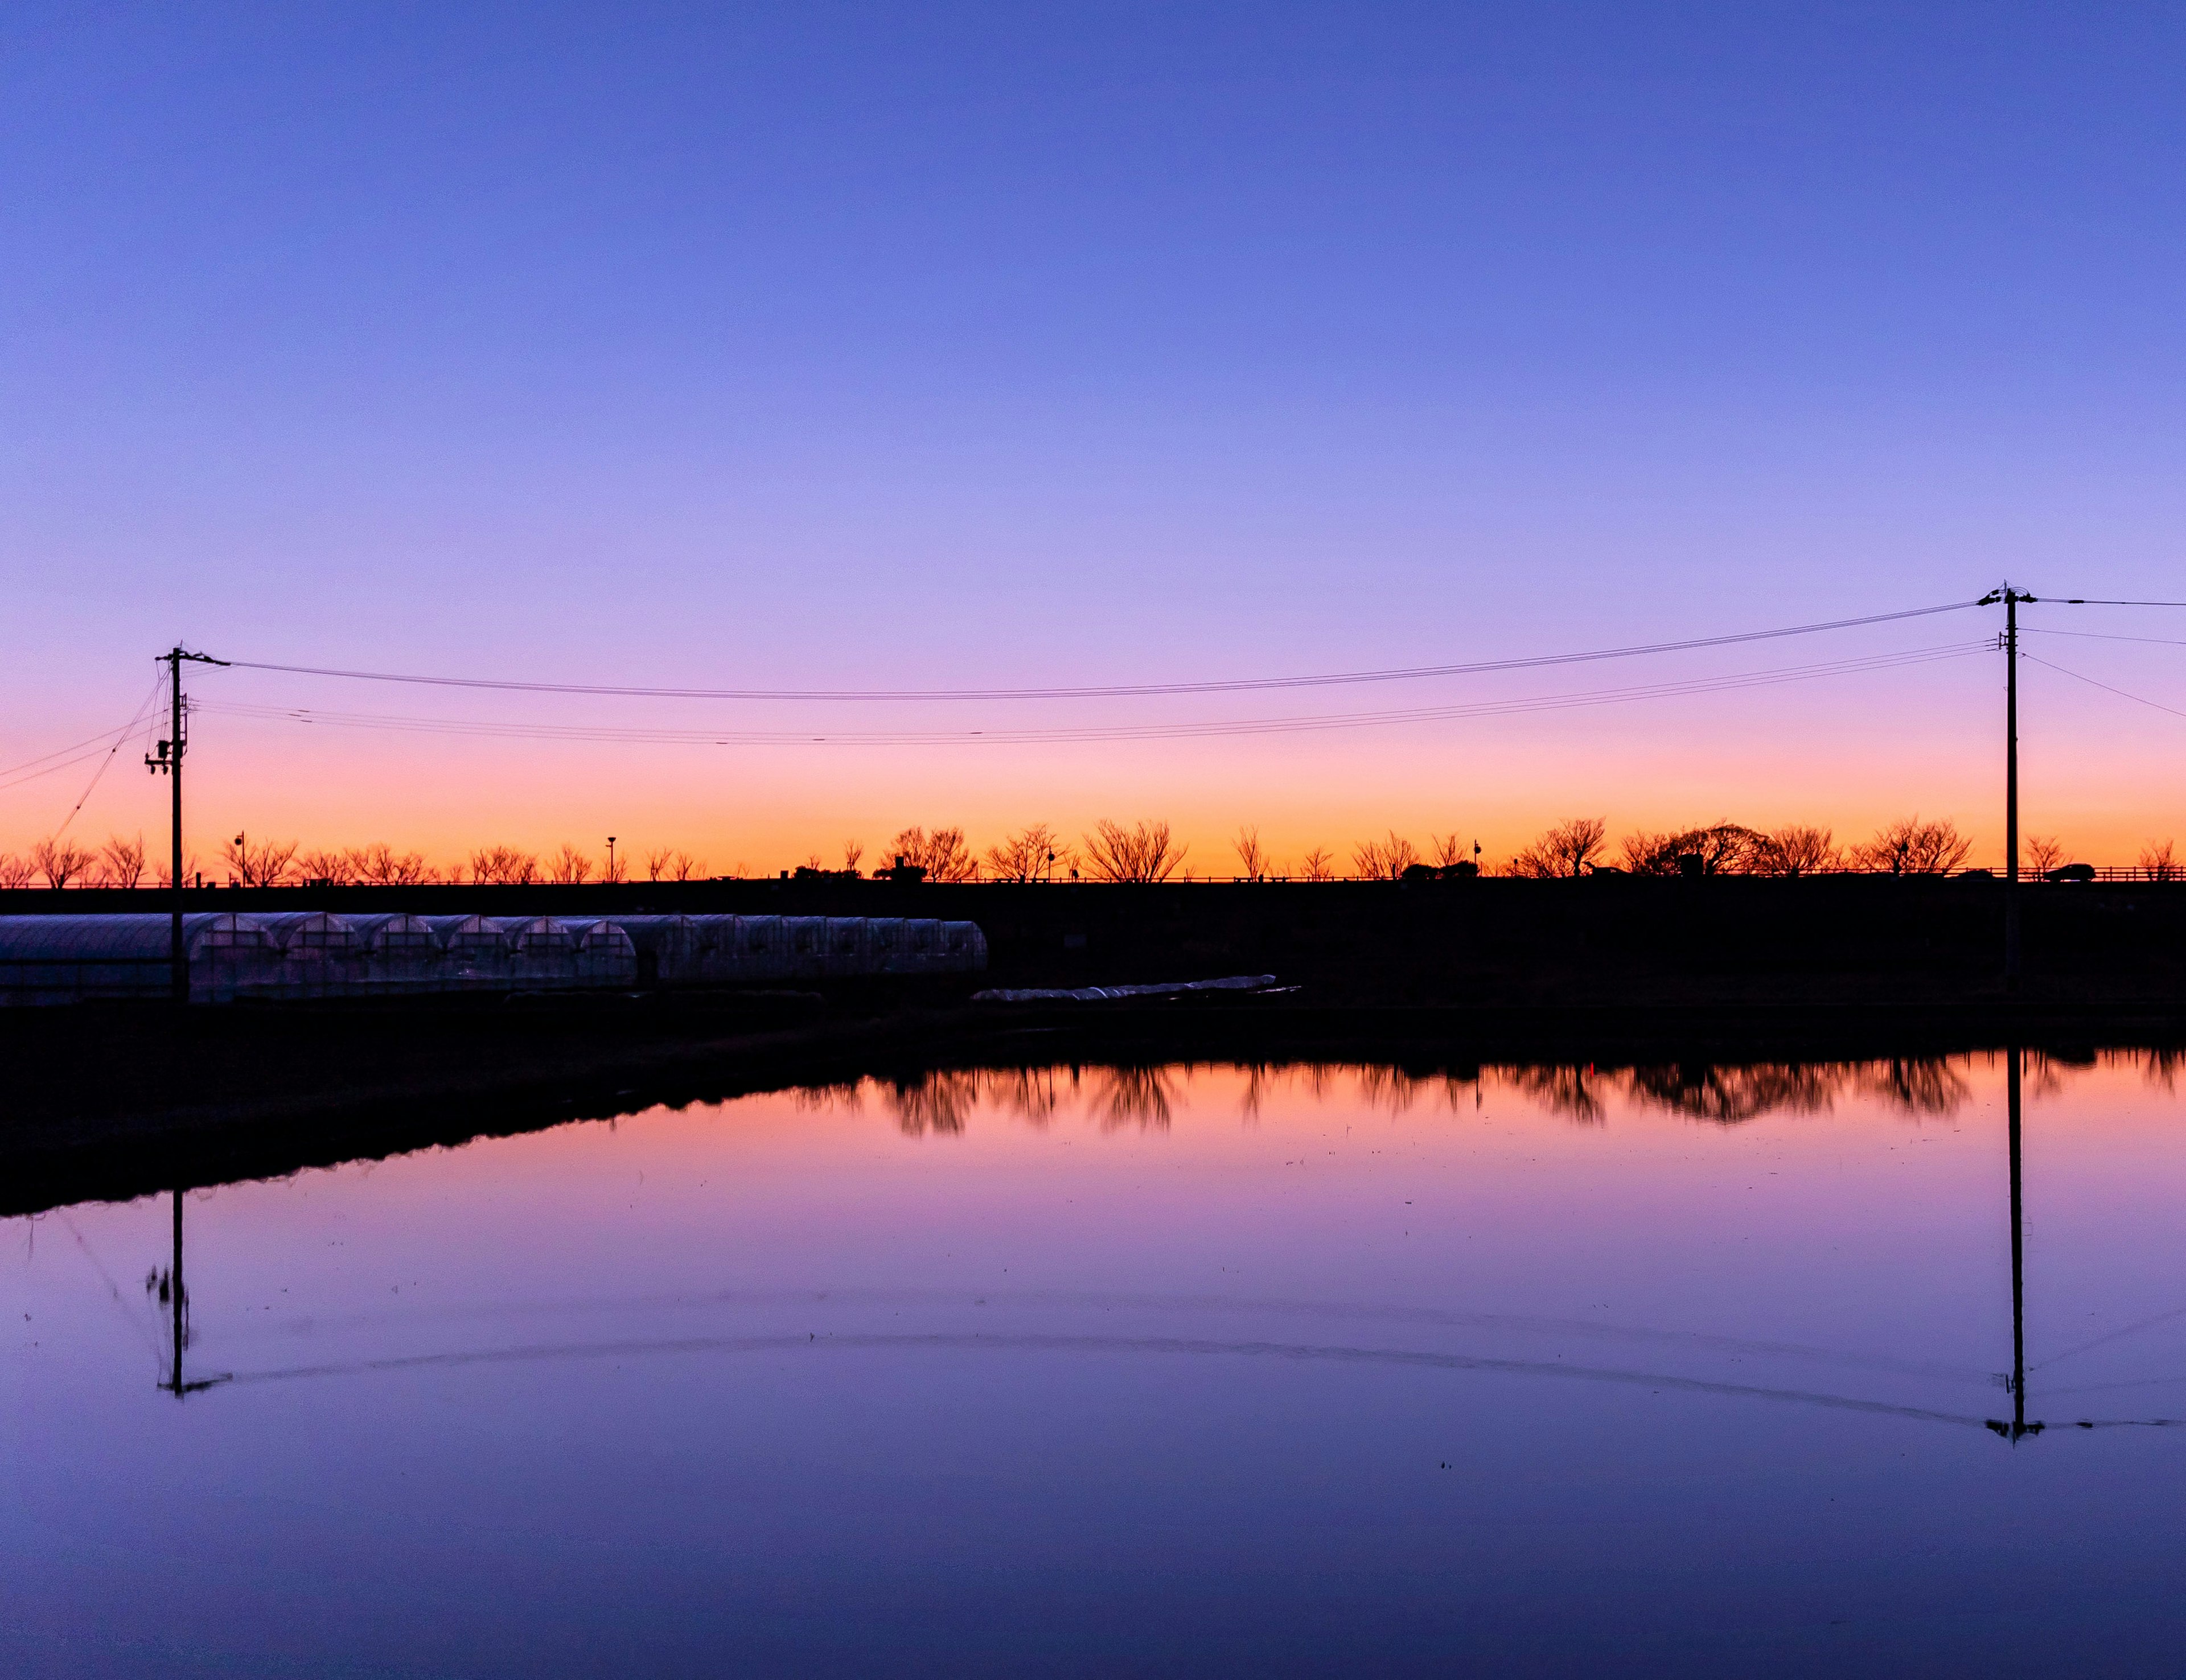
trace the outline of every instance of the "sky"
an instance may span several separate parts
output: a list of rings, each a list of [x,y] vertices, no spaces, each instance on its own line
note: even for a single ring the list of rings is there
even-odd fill
[[[72,817],[96,761],[24,781],[3,772],[135,716],[171,644],[259,663],[586,685],[888,691],[1163,683],[1415,667],[1685,639],[1971,601],[2004,580],[2041,595],[2186,599],[2176,539],[2186,498],[2186,14],[2169,6],[1286,6],[7,8],[0,26],[0,848],[137,831],[164,844],[165,797],[132,736]],[[191,849],[242,831],[316,845],[684,847],[715,868],[771,871],[911,825],[961,825],[981,846],[1022,823],[1166,819],[1215,875],[1246,822],[1285,860],[1383,832],[1463,835],[1497,854],[1574,814],[1632,828],[1815,821],[1853,837],[1903,814],[1953,817],[2000,862],[2003,665],[1987,608],[1779,641],[1576,667],[1323,689],[1088,701],[675,702],[408,687],[229,669],[192,673]],[[2186,611],[2034,606],[2024,677],[2025,826],[2105,863],[2185,827]],[[1928,647],[1953,658],[1725,692],[1250,737],[1002,742],[987,735],[1465,705],[1739,674]],[[763,745],[567,739],[562,728],[782,735]],[[295,722],[295,709],[529,730],[496,734]],[[811,736],[975,731],[964,742],[870,746]]]

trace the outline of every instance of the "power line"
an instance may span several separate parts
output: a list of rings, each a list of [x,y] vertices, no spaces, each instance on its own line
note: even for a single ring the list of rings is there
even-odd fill
[[[1739,690],[1940,662],[1990,650],[1993,641],[1984,639],[1893,653],[1624,687],[1383,711],[1125,725],[956,731],[841,731],[661,729],[411,717],[212,703],[203,707],[209,712],[333,727],[520,739],[595,741],[631,744],[900,746],[1063,743],[1214,737],[1311,732],[1505,715]]]
[[[1073,686],[950,690],[848,690],[712,689],[596,685],[406,674],[305,666],[240,659],[223,662],[238,669],[349,680],[433,686],[614,697],[740,700],[870,702],[1080,699],[1249,692],[1430,679],[1600,661],[1791,637],[1915,619],[1965,609],[1981,602],[1960,601],[1937,606],[1741,633],[1514,659],[1281,677]]]
[[[2134,702],[2185,719],[2186,710],[2182,710],[2114,686],[2031,654],[2023,654],[2021,657],[2082,682]]]
[[[42,776],[76,763],[85,762],[105,750],[116,736],[126,737],[143,719],[141,713],[126,723],[78,742],[0,770],[0,785],[8,784],[18,778],[25,781],[36,777],[22,774],[36,766],[47,765],[36,775]],[[67,759],[67,764],[50,764],[47,761],[61,759],[65,753],[76,755]]]
[[[152,714],[158,697],[160,680],[155,677],[152,688],[132,720],[101,761],[81,796],[54,832],[53,838],[56,840],[65,832],[87,803],[122,747],[127,744],[137,725],[144,722]]]
[[[2020,633],[2071,637],[2075,639],[2095,639],[2148,645],[2186,646],[2186,640],[2129,636],[2113,633],[2078,632],[2047,627],[2022,626]]]

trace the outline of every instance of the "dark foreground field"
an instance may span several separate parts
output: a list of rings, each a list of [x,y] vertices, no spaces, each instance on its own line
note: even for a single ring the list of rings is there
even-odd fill
[[[707,883],[685,887],[205,892],[200,904],[253,908],[477,907],[503,914],[661,910],[968,916],[988,932],[993,965],[986,976],[769,990],[244,1006],[190,1010],[93,1005],[0,1016],[0,1048],[8,1068],[0,1129],[0,1212],[311,1165],[639,1108],[869,1077],[913,1081],[937,1069],[1097,1061],[1379,1060],[1426,1072],[1527,1057],[1625,1065],[1807,1057],[1927,1056],[2021,1041],[2070,1056],[2105,1046],[2186,1043],[2186,888],[2161,883],[2023,888],[2026,978],[2014,994],[2000,985],[2001,885],[1992,882],[1844,877],[1806,881],[1479,881],[1426,885],[899,888],[873,883]],[[1264,998],[1012,1007],[968,1002],[975,988],[1175,980],[1268,972],[1295,989]],[[137,908],[152,896],[70,893],[66,909]]]
[[[1996,989],[2003,950],[2004,883],[1993,879],[1843,876],[1785,880],[1733,876],[1686,880],[1605,876],[1558,882],[1492,878],[1421,883],[906,886],[844,879],[479,888],[466,887],[209,889],[188,894],[190,909],[567,915],[647,912],[943,917],[978,921],[992,949],[991,985],[1085,985],[1268,971],[1309,988],[1314,1002],[1354,1004],[1629,1004],[1965,999]],[[2186,996],[2186,883],[2023,884],[2027,995],[2062,999]],[[1,894],[0,912],[165,910],[166,894],[98,890]]]

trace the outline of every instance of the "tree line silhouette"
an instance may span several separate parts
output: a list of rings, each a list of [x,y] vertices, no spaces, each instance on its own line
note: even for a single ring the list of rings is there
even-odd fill
[[[1912,815],[1886,824],[1866,839],[1840,843],[1830,828],[1793,824],[1763,832],[1726,820],[1669,832],[1634,831],[1611,844],[1604,819],[1577,816],[1550,826],[1505,860],[1490,863],[1456,832],[1429,835],[1422,846],[1393,831],[1354,843],[1347,861],[1323,845],[1309,848],[1292,865],[1279,860],[1253,826],[1241,826],[1231,842],[1236,866],[1195,873],[1166,820],[1099,821],[1073,841],[1045,822],[1028,824],[976,852],[961,826],[906,826],[881,851],[873,877],[939,882],[1155,883],[1179,879],[1329,882],[1344,879],[1389,881],[1485,874],[1549,879],[1604,874],[1795,876],[1851,872],[1937,876],[1963,871],[1973,843],[1952,821]],[[194,855],[185,860],[185,882],[211,874],[243,885],[518,885],[733,879],[744,869],[716,876],[703,858],[667,846],[598,856],[566,842],[548,854],[503,844],[477,848],[451,865],[381,843],[336,849],[238,835],[222,845],[209,869]],[[19,854],[0,853],[0,888],[171,886],[167,864],[149,855],[143,837],[113,836],[98,848],[53,837]],[[2132,874],[2153,882],[2186,880],[2186,866],[2167,838],[2144,845]],[[859,878],[867,848],[855,838],[844,843],[838,868],[813,853],[795,872],[802,877]],[[2038,836],[2023,841],[2022,869],[2041,876],[2065,865],[2067,854],[2058,838]]]

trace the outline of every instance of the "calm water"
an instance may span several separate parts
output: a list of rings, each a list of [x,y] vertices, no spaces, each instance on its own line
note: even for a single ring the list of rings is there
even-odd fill
[[[24,1674],[612,1674],[1445,1671],[1460,1657],[1513,1672],[2177,1672],[2185,1620],[2186,1382],[2186,1106],[2148,1057],[2078,1068],[2030,1058],[2023,1083],[2025,1416],[2048,1427],[2012,1440],[2013,1287],[2005,1061],[1645,1075],[1518,1068],[1420,1083],[1378,1069],[1061,1071],[745,1099],[188,1196],[186,1392],[172,1394],[170,1200],[76,1207],[0,1226],[7,1416],[0,1667]]]

